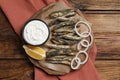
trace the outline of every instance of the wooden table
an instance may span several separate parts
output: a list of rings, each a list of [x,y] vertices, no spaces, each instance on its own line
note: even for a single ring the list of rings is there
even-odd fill
[[[120,80],[120,0],[72,0],[73,2],[79,4],[77,5],[81,5],[81,7],[79,7],[82,11],[87,19],[89,21],[93,24],[92,28],[94,32],[95,37],[95,41],[97,45],[98,49],[98,54],[95,63],[95,65],[102,79],[100,80]],[[21,46],[21,42],[20,40],[12,29],[10,24],[3,12],[0,9],[0,80],[33,80],[33,66],[26,56],[24,51]]]

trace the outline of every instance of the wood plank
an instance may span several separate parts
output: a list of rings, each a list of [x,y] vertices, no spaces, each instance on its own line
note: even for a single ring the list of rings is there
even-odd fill
[[[33,71],[32,64],[27,60],[0,60],[0,80],[33,80]]]
[[[120,53],[119,55],[120,51],[120,36],[119,38],[120,34],[120,29],[119,25],[120,21],[120,14],[114,14],[116,15],[112,14],[85,14],[85,16],[89,22],[90,21],[93,25],[92,28],[94,32],[95,36],[95,40],[98,48],[98,54],[97,59],[120,59]],[[18,59],[22,59],[26,58],[25,53],[24,55],[24,50],[22,49],[21,42],[18,38],[17,36],[12,29],[7,19],[4,17],[3,13],[0,12],[0,19],[2,19],[2,21],[0,21],[0,59],[11,59],[15,58]]]
[[[9,22],[2,11],[0,9],[0,58],[14,58],[12,57],[16,58],[20,58],[25,56],[25,55],[21,53],[25,53],[24,52],[21,46],[21,41],[20,40],[12,29],[12,28]]]
[[[120,80],[120,61],[118,60],[104,60],[106,61],[102,60],[99,60],[95,62],[95,64],[99,74],[100,74],[101,80]]]
[[[97,59],[120,59],[120,45],[119,47],[120,43],[120,25],[119,27],[120,19],[120,14],[114,14],[116,15],[112,14],[86,14],[85,17],[86,17],[88,21],[92,23],[92,28],[94,33],[95,39],[96,45],[97,43],[98,50],[98,54]]]
[[[0,80],[33,80],[33,71],[32,64],[27,60],[0,60]],[[96,67],[101,77],[101,80],[120,80],[120,75],[119,77],[120,71],[120,67],[119,67],[120,65],[120,61],[115,61],[117,60],[113,61],[109,61],[107,60],[105,61],[103,60],[99,60],[95,62]]]
[[[70,1],[73,5],[77,6],[76,5],[82,10],[114,10],[112,11],[116,10],[120,10],[120,0],[67,0]]]
[[[102,34],[107,33],[109,32],[110,33],[119,33],[120,31],[120,25],[119,27],[120,19],[120,14],[84,14],[87,20],[93,25],[92,28],[95,34],[96,33],[104,33]]]

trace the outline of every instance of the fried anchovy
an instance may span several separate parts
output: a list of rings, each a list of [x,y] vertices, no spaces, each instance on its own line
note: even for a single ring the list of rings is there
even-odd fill
[[[65,39],[72,40],[78,40],[76,41],[81,40],[81,37],[73,36],[68,35],[64,35],[60,37]]]
[[[69,49],[70,47],[71,46],[62,45],[50,44],[45,44],[47,47],[52,48],[61,49],[59,48],[65,49]]]
[[[62,32],[67,33],[71,33],[75,31],[71,29],[65,29],[64,28],[60,29],[54,30],[55,33],[64,33]]]
[[[52,39],[51,38],[51,42],[55,44],[60,44],[59,41]]]
[[[61,39],[59,41],[60,44],[67,45],[73,45],[77,42],[75,40],[71,40],[73,41],[69,40]]]
[[[69,18],[63,17],[59,17],[54,21],[62,21],[60,22],[66,21],[70,21],[68,20],[75,18],[73,17]]]
[[[55,36],[59,36],[67,34],[65,33],[54,33],[51,35]]]
[[[49,24],[48,26],[52,27],[50,26],[54,25],[59,24],[61,21],[58,19],[54,19],[56,20],[52,20]]]
[[[65,18],[67,17],[59,17],[53,20],[49,23],[49,26],[55,25],[59,25],[57,24],[67,21],[68,22],[72,21],[76,22],[80,19],[76,19],[73,15],[73,17]]]
[[[77,36],[76,37],[74,33],[66,33],[68,34],[58,35],[56,33],[56,36],[54,36],[51,38],[51,42],[55,44],[66,45],[73,45],[74,44],[79,40],[81,39]],[[66,37],[66,35],[67,35],[67,36]]]
[[[71,61],[73,58],[73,56],[68,56],[65,55],[61,56],[56,56],[48,58],[45,59],[48,61],[63,61],[61,60],[66,61]]]
[[[73,30],[74,29],[74,25],[69,25],[67,26],[63,26],[57,29],[54,30],[64,29],[67,30],[65,29]]]
[[[72,51],[71,49],[52,49],[47,52],[47,57],[50,57],[60,55],[67,55],[71,56],[75,55]]]
[[[77,14],[74,12],[72,12],[65,15],[66,19],[67,18],[75,16]]]
[[[55,18],[64,16],[69,13],[74,12],[74,10],[70,9],[65,9],[67,10],[62,10],[53,12],[48,16],[53,19]]]
[[[60,22],[73,20],[76,22],[77,20],[74,16],[76,15],[74,14],[70,13],[65,16],[60,17],[56,18],[55,22],[56,21],[60,21]]]
[[[66,22],[61,22],[61,23],[55,26],[54,25],[54,29],[58,29],[64,26],[71,26],[75,24],[77,22],[73,21],[64,21]]]
[[[51,39],[51,42],[55,44],[62,45],[72,45],[76,43],[76,40],[72,40],[64,39],[60,38],[60,35],[57,39],[56,37]]]
[[[67,61],[46,61],[53,64],[59,64],[70,65],[71,62]]]

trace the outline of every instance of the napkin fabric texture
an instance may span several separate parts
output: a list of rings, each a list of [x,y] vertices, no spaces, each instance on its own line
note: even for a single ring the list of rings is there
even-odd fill
[[[21,37],[20,34],[21,34],[21,30],[23,26],[26,22],[31,17],[39,10],[40,10],[53,2],[59,1],[57,0],[0,0],[0,6],[1,8],[4,12],[10,22],[13,27],[13,28],[17,34],[18,34],[20,38]],[[94,43],[89,53],[89,59],[87,63],[80,69],[69,73],[63,76],[53,76],[49,75],[42,70],[38,68],[34,67],[34,80],[100,80],[100,78],[96,70],[94,65],[94,61],[96,56],[97,48],[96,50],[96,46]],[[70,4],[65,0],[63,1],[69,6]]]

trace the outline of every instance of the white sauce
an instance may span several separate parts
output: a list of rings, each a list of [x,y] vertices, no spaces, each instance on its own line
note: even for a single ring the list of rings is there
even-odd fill
[[[47,25],[43,22],[39,20],[31,20],[33,21],[28,22],[25,27],[23,33],[24,40],[28,43],[32,45],[41,45],[42,44],[48,39],[49,35],[49,31]]]

